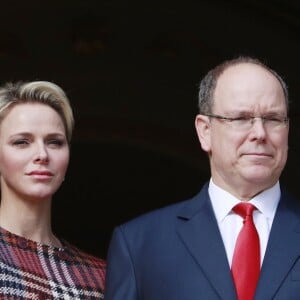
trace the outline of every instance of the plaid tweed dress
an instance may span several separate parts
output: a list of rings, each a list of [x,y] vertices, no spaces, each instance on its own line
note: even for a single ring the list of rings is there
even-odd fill
[[[0,299],[37,299],[41,300],[54,299],[103,299],[104,282],[105,274],[105,261],[83,252],[76,247],[65,241],[61,241],[64,247],[58,248],[40,244],[11,233],[0,227]]]

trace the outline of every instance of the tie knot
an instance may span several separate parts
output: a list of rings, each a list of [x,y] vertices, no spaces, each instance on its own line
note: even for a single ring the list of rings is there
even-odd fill
[[[246,216],[252,216],[253,211],[257,208],[253,205],[254,204],[243,202],[242,202],[233,207],[233,211],[239,215],[243,218],[244,218],[245,220]]]

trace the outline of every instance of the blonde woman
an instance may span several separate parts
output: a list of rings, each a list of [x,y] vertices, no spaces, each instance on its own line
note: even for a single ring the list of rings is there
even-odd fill
[[[26,82],[8,83],[0,88],[0,176],[1,191],[0,220],[0,298],[11,299],[103,299],[105,263],[102,259],[94,257],[80,250],[66,241],[56,237],[52,230],[51,223],[51,205],[53,194],[58,190],[64,179],[69,162],[70,144],[74,123],[72,110],[68,99],[64,91],[54,83],[42,81]]]

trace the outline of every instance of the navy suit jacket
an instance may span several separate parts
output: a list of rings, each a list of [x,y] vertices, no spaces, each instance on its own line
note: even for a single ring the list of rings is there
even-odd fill
[[[174,204],[143,215],[120,226],[115,229],[110,243],[107,260],[107,271],[105,295],[104,300],[213,300],[218,299],[233,300],[237,299],[230,269],[221,237],[208,194],[208,185],[206,184],[197,196],[189,200]],[[271,299],[284,300],[300,300],[300,210],[297,201],[283,192],[281,199],[274,219],[255,297],[256,300],[267,300]]]

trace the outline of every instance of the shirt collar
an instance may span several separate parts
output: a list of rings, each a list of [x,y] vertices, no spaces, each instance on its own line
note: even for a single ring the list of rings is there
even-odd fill
[[[210,179],[208,191],[217,221],[220,224],[224,219],[231,211],[233,207],[241,201],[226,191],[215,184],[212,179]],[[276,210],[278,204],[280,199],[281,193],[279,182],[278,180],[275,185],[252,198],[249,202],[256,206],[257,209],[267,218],[273,220]]]

